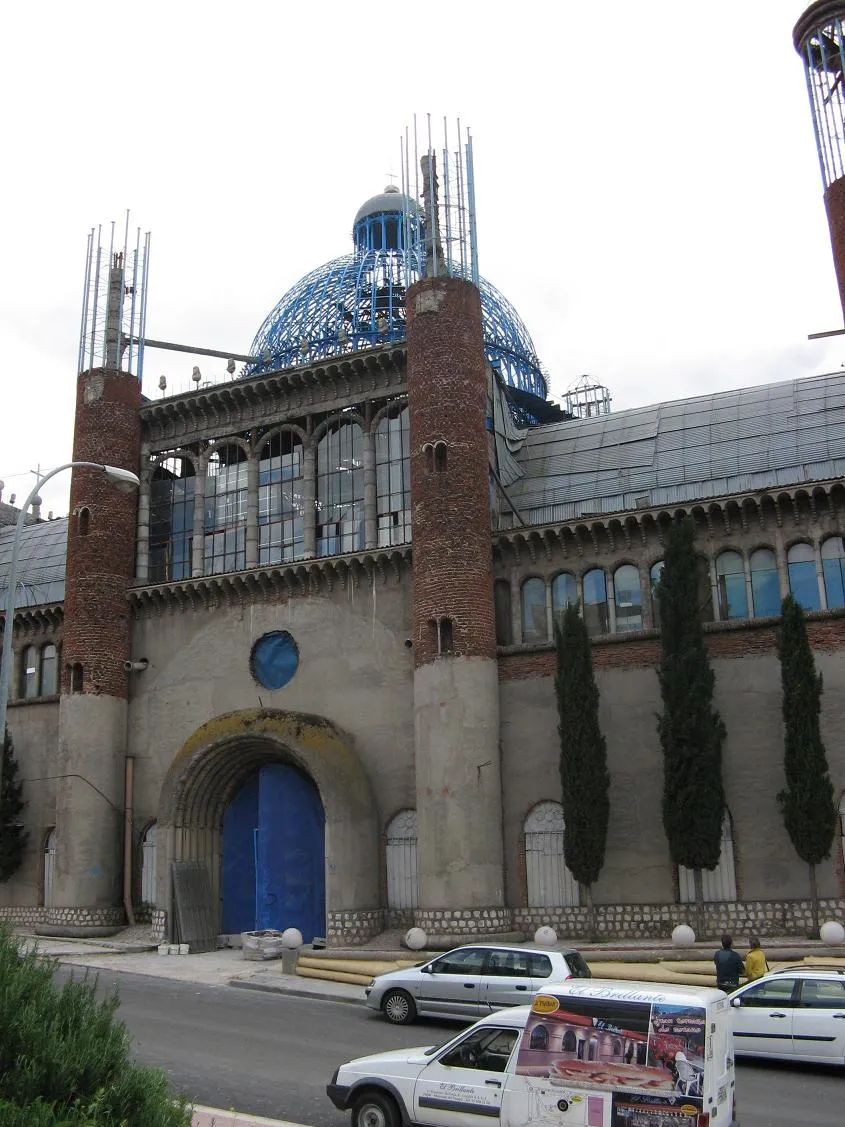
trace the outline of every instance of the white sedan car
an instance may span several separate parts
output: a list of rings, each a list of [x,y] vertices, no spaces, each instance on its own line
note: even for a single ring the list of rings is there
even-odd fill
[[[734,1049],[737,1054],[840,1065],[845,1064],[845,969],[801,965],[773,971],[733,992],[730,997],[733,1020]]]

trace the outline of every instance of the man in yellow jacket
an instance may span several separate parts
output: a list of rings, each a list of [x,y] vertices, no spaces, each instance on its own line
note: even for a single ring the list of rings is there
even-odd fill
[[[751,936],[749,941],[750,949],[745,961],[746,975],[748,982],[762,977],[769,969],[765,955],[761,948],[759,939],[755,936]]]

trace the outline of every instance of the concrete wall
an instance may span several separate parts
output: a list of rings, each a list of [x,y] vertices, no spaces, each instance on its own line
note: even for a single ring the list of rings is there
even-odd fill
[[[727,727],[722,773],[732,822],[739,898],[746,900],[804,899],[808,894],[807,869],[795,853],[782,824],[776,796],[784,784],[779,662],[774,652],[733,659],[715,658],[716,704]],[[676,899],[675,877],[662,825],[661,809],[663,766],[655,718],[661,706],[654,665],[649,668],[598,668],[597,681],[601,695],[600,722],[607,741],[611,811],[605,866],[593,892],[597,904],[669,903]],[[537,801],[560,798],[557,715],[552,675],[502,681],[501,698],[505,817],[504,822],[507,898],[511,907],[525,904],[524,874],[518,862],[524,818]],[[845,716],[845,654],[818,651],[815,658],[824,677],[823,727],[831,774],[837,796],[845,789],[845,750],[841,738]],[[819,867],[819,893],[830,898],[839,895],[837,871],[838,838],[831,859]]]

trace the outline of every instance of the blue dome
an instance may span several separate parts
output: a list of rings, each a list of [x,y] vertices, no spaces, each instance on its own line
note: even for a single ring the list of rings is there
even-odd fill
[[[244,369],[247,376],[340,356],[405,338],[405,289],[423,275],[424,218],[420,207],[393,187],[384,192],[368,201],[357,212],[353,232],[355,252],[329,262],[305,276],[286,293],[264,321],[249,350],[255,360]],[[544,400],[547,394],[546,384],[531,338],[514,308],[495,287],[481,277],[479,283],[486,355],[506,384]]]

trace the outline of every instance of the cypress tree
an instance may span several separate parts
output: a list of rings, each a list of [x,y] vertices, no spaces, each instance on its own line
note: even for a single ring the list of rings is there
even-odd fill
[[[822,675],[817,672],[807,633],[803,609],[790,593],[782,602],[782,619],[778,649],[781,666],[782,702],[785,742],[784,767],[787,787],[777,795],[787,832],[798,855],[808,865],[812,911],[813,937],[819,935],[819,912],[816,876],[816,866],[830,855],[835,835],[837,815],[834,792],[820,729],[821,696],[823,689]]]
[[[555,686],[559,720],[560,753],[560,770],[564,819],[564,854],[566,865],[584,889],[590,916],[591,934],[596,932],[592,888],[604,864],[609,814],[609,775],[607,767],[606,742],[600,729],[598,716],[599,694],[594,677],[588,631],[577,604],[568,604],[555,628],[557,663]]]
[[[661,629],[661,660],[657,669],[664,712],[658,716],[658,731],[664,757],[663,822],[673,863],[693,870],[699,933],[703,932],[704,918],[702,869],[714,870],[719,863],[725,802],[721,771],[722,747],[726,728],[713,705],[715,678],[705,643],[700,612],[693,521],[688,517],[673,524],[667,532],[665,562],[658,589]]]
[[[6,882],[17,872],[22,863],[24,851],[28,840],[28,834],[19,820],[26,803],[22,799],[23,784],[17,780],[18,764],[14,754],[13,743],[7,728],[4,734],[2,783],[0,783],[0,882]]]

